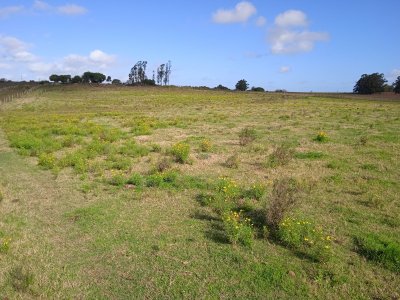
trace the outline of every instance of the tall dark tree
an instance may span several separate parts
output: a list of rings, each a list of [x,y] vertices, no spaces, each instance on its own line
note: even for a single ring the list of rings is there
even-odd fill
[[[158,67],[157,72],[157,83],[158,85],[162,85],[164,80],[165,74],[165,64],[162,64]]]
[[[398,76],[396,80],[393,84],[393,91],[397,94],[399,94],[400,92],[400,76]]]
[[[172,67],[171,62],[172,61],[168,61],[165,66],[164,83],[164,85],[169,85],[169,81]]]
[[[236,90],[242,91],[246,91],[247,90],[249,86],[246,80],[242,79],[237,82],[235,86]]]
[[[140,84],[144,82],[147,78],[146,73],[147,61],[138,61],[131,69],[130,73],[129,74],[129,78],[128,82],[131,84]]]
[[[375,73],[371,74],[363,74],[354,87],[353,90],[354,93],[363,94],[368,94],[379,93],[384,91],[384,86],[387,81],[384,77],[384,74],[380,73]]]
[[[112,81],[111,76],[107,76],[106,81],[107,82],[111,82]]]

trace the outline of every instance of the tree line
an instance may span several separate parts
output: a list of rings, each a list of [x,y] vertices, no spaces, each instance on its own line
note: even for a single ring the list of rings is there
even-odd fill
[[[399,75],[395,81],[392,85],[387,84],[388,81],[385,79],[384,74],[380,73],[374,73],[370,74],[363,74],[360,78],[356,83],[353,89],[353,93],[364,94],[371,94],[385,92],[391,92],[400,93],[400,77]]]

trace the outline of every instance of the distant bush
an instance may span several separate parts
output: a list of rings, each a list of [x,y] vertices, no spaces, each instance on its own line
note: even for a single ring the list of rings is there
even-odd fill
[[[246,80],[242,79],[237,82],[235,86],[236,90],[241,91],[245,91],[247,90],[249,86]]]
[[[273,92],[278,93],[285,93],[288,91],[284,89],[278,89]]]
[[[224,86],[220,84],[220,85],[217,86],[213,89],[218,90],[231,90],[229,88]]]
[[[122,84],[121,80],[117,79],[113,79],[111,83],[114,85],[121,85]]]
[[[253,87],[252,86],[251,91],[256,92],[265,92],[265,89],[261,87]]]

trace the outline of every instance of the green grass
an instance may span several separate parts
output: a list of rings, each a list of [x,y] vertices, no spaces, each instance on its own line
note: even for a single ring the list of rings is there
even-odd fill
[[[398,256],[400,240],[400,208],[399,201],[400,139],[400,103],[384,101],[311,96],[246,92],[242,93],[171,88],[139,88],[59,85],[38,89],[27,97],[0,106],[0,298],[173,298],[302,299],[309,298],[388,299],[399,296]],[[313,227],[291,226],[298,231],[279,235],[266,225],[265,216],[275,181],[289,176],[299,183],[299,200],[289,216],[294,220],[309,220]],[[236,224],[226,219],[235,212],[241,215]],[[329,138],[323,142],[313,140],[321,131]],[[325,239],[329,235],[329,259],[325,259]],[[322,247],[309,245],[312,236]]]

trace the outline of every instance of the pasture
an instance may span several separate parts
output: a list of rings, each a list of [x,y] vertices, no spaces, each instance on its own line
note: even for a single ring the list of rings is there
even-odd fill
[[[65,298],[113,299],[122,298],[256,299],[295,298],[399,299],[400,292],[400,102],[370,99],[314,95],[198,90],[178,88],[143,88],[58,85],[37,88],[13,101],[0,104],[0,299]]]

